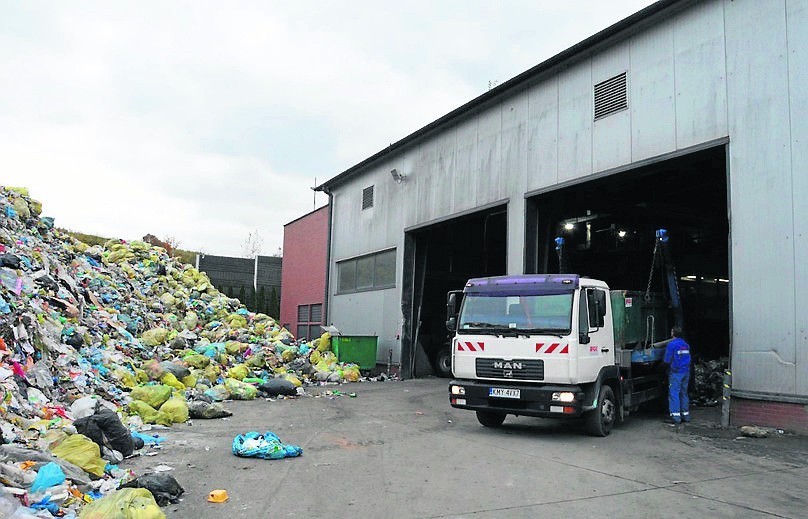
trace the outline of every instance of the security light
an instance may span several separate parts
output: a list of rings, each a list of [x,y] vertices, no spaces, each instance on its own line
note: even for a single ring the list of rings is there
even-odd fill
[[[574,229],[574,224],[572,223],[567,223],[564,225],[564,229],[570,231]]]
[[[625,238],[625,237],[627,233],[625,230],[619,230],[617,234],[619,238]]]
[[[399,184],[405,181],[406,177],[406,175],[404,175],[394,168],[390,172],[393,179]]]

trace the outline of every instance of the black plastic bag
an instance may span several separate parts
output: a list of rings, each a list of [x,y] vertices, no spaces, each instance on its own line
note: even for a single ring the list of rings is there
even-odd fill
[[[189,418],[212,419],[232,416],[232,412],[228,411],[220,403],[210,403],[202,401],[193,401],[188,402]]]
[[[279,378],[274,378],[258,386],[259,390],[271,396],[285,395],[289,396],[293,396],[297,395],[296,387],[293,383],[285,379]]]
[[[93,415],[75,420],[74,425],[79,433],[85,435],[101,447],[107,447],[118,451],[125,457],[131,455],[135,448],[134,442],[130,432],[122,423],[115,412],[105,408],[102,408],[95,412]]]
[[[13,269],[19,269],[21,264],[20,258],[13,254],[0,254],[0,267],[7,267]]]
[[[119,488],[143,488],[149,490],[153,495],[156,501],[159,506],[165,506],[171,503],[177,503],[184,490],[174,477],[169,474],[163,473],[156,473],[152,474],[145,474],[130,481]]]
[[[165,371],[171,373],[179,380],[191,374],[190,370],[188,368],[172,362],[170,361],[164,361],[160,363],[160,367]]]

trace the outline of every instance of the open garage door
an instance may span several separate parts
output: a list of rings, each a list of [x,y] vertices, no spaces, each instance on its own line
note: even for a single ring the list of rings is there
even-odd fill
[[[554,239],[558,236],[565,238],[568,271],[604,280],[613,288],[646,291],[651,271],[656,229],[667,229],[682,300],[685,334],[696,356],[705,361],[729,356],[730,321],[729,298],[730,269],[726,150],[723,145],[538,195],[528,200],[526,272],[560,272]],[[658,270],[652,280],[651,291],[661,291],[665,287]]]
[[[417,377],[435,374],[450,375],[445,371],[448,348],[448,333],[445,326],[446,316],[446,295],[449,290],[461,290],[469,278],[506,274],[507,207],[502,205],[438,223],[407,233],[405,241],[404,289],[402,293],[402,308],[406,321],[403,328],[402,347],[402,377]]]

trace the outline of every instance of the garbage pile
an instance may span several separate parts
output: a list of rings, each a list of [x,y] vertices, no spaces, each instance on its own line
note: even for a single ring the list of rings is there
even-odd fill
[[[728,358],[705,361],[700,359],[693,362],[693,381],[691,393],[691,404],[696,406],[705,407],[713,407],[718,405],[721,401],[723,389],[723,379],[724,373],[728,367]]]
[[[55,228],[53,218],[41,217],[42,207],[24,188],[0,187],[0,480],[0,516],[29,517],[101,517],[110,510],[134,505],[145,511],[137,517],[164,517],[146,483],[119,491],[137,478],[117,464],[135,454],[150,437],[139,433],[152,424],[167,426],[194,418],[217,418],[231,415],[220,403],[224,400],[302,394],[304,384],[358,382],[362,376],[357,365],[338,363],[327,333],[312,341],[298,341],[270,316],[249,312],[240,302],[217,291],[203,272],[170,257],[164,249],[138,241],[109,240],[104,246],[90,246]]]

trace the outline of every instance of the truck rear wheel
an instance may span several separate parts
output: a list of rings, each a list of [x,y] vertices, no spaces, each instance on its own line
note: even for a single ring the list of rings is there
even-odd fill
[[[617,417],[617,408],[613,391],[609,385],[603,385],[600,389],[596,408],[588,413],[586,419],[586,425],[588,433],[594,436],[604,437],[609,435]]]
[[[476,411],[476,415],[479,423],[486,427],[491,427],[495,428],[501,426],[506,418],[506,414],[497,412],[481,411]]]
[[[446,378],[452,377],[451,360],[451,346],[444,346],[438,351],[435,362],[437,372],[439,376]]]

